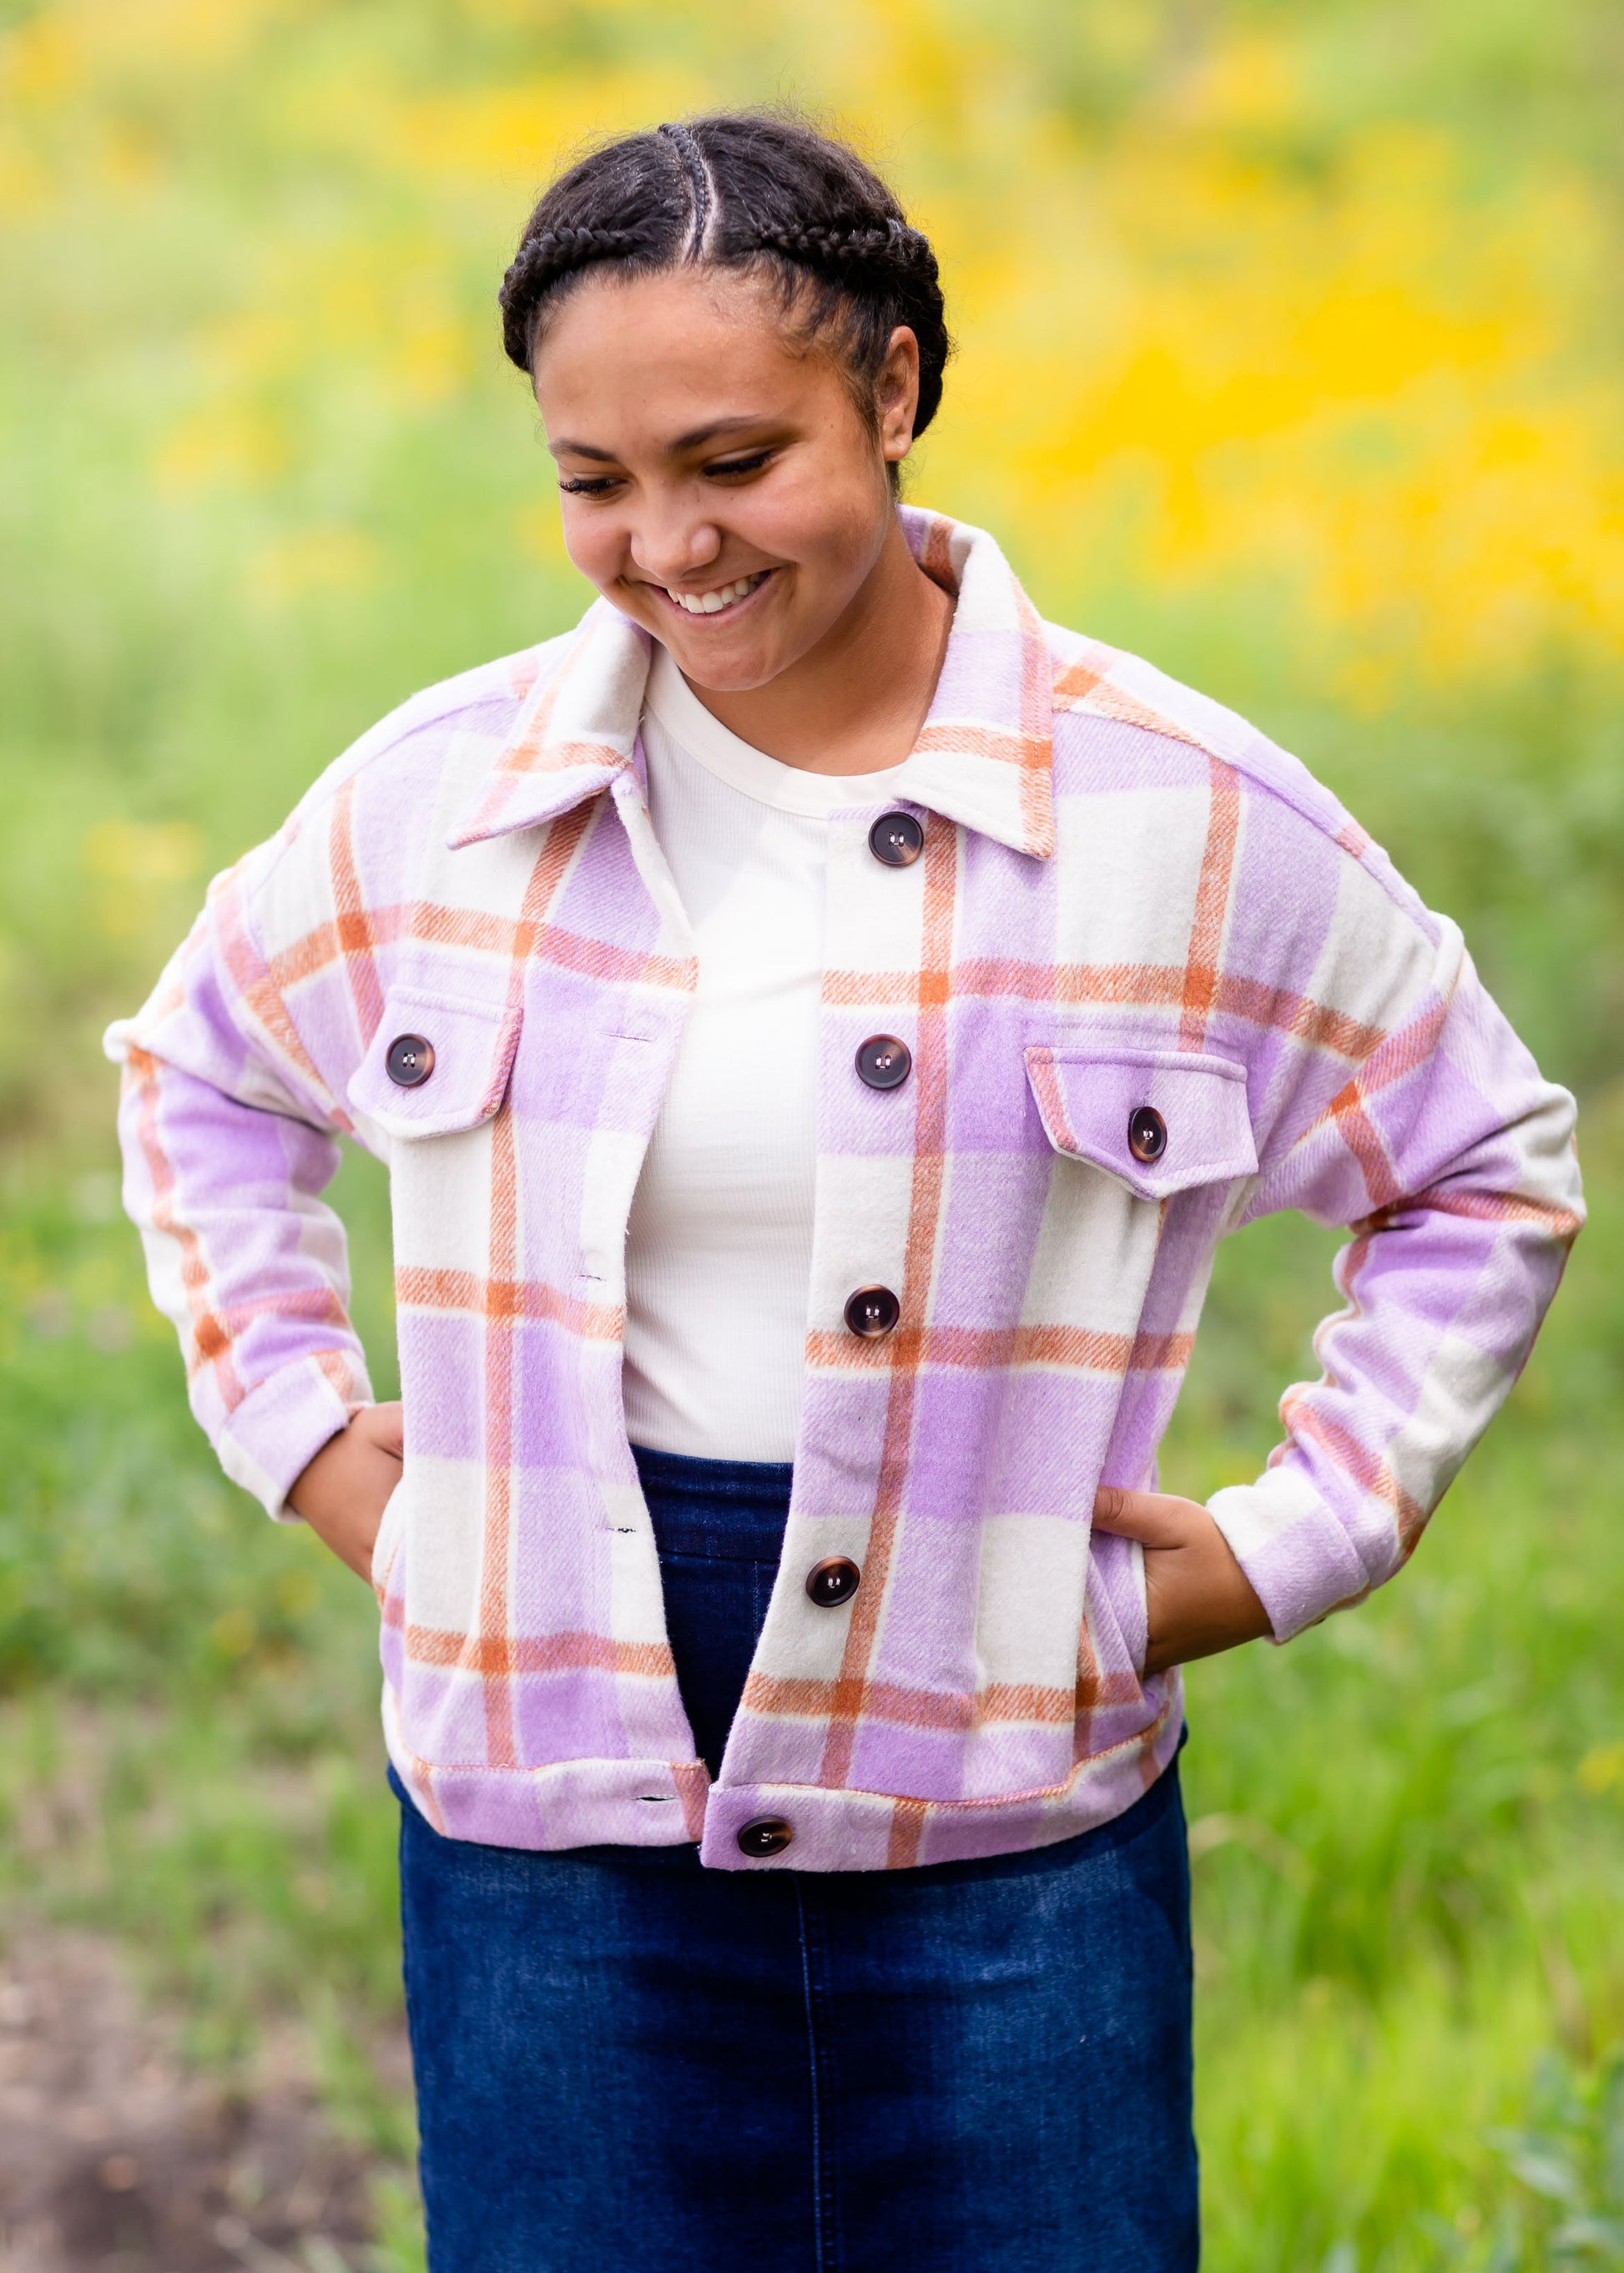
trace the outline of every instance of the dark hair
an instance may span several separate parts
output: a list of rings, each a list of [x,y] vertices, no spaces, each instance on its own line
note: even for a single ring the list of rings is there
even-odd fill
[[[852,150],[793,116],[771,110],[717,113],[613,140],[574,164],[547,189],[530,217],[500,293],[506,353],[519,368],[530,371],[543,319],[562,293],[589,267],[612,265],[629,274],[654,274],[686,263],[768,270],[807,338],[825,339],[833,349],[864,414],[873,416],[876,386],[893,328],[906,325],[918,341],[921,369],[915,436],[927,428],[941,401],[943,370],[951,349],[936,258],[926,237],[909,225],[891,191]]]

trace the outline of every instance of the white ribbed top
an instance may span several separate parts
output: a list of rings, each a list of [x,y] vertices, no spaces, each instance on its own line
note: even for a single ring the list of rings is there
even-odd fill
[[[816,1148],[816,1107],[818,1016],[823,965],[823,875],[830,812],[889,795],[897,771],[833,777],[781,764],[734,736],[702,705],[663,648],[656,647],[642,721],[651,822],[695,935],[699,975],[688,1026],[634,1198],[628,1236],[624,1396],[631,1441],[653,1449],[724,1459],[790,1461],[798,1429],[808,1292]]]

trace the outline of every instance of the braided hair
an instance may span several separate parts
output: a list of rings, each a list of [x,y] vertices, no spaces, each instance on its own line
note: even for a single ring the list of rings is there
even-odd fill
[[[906,325],[919,341],[920,386],[915,435],[927,428],[941,401],[944,366],[951,351],[936,261],[927,238],[908,224],[892,192],[851,150],[795,116],[772,110],[718,113],[614,140],[579,161],[549,187],[530,215],[499,295],[507,355],[528,372],[550,311],[586,270],[609,265],[628,274],[652,274],[687,263],[763,271],[772,279],[786,317],[834,351],[861,409],[872,416],[877,380],[894,328]]]

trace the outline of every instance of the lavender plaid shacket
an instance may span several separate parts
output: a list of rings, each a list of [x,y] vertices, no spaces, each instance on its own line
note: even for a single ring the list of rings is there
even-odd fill
[[[1336,1269],[1345,1307],[1320,1330],[1320,1380],[1284,1398],[1285,1438],[1256,1482],[1217,1492],[1210,1507],[1282,1639],[1392,1575],[1523,1363],[1581,1215],[1569,1098],[1541,1076],[1477,981],[1456,927],[1426,910],[1326,791],[1252,729],[1139,662],[1041,622],[989,536],[905,510],[909,544],[958,602],[943,674],[895,800],[922,825],[921,857],[893,867],[870,850],[871,804],[837,813],[829,838],[814,1242],[800,1434],[781,1569],[718,1781],[695,1759],[665,1636],[656,1545],[628,1444],[620,1385],[626,1221],[695,979],[690,931],[648,821],[638,731],[649,641],[603,602],[570,634],[426,691],[381,723],[318,781],[280,834],[226,874],[146,1007],[108,1038],[124,1064],[127,1204],[144,1233],[155,1297],[181,1330],[195,1409],[228,1471],[277,1514],[303,1466],[370,1393],[347,1306],[342,1232],[320,1200],[346,1132],[388,1162],[407,1457],[376,1550],[388,1751],[419,1809],[449,1835],[523,1848],[693,1842],[716,1868],[872,1869],[984,1855],[1056,1842],[1123,1811],[1170,1760],[1182,1720],[1177,1673],[1141,1677],[1147,1624],[1139,1552],[1089,1527],[1096,1484],[1145,1487],[1186,1365],[1216,1242],[1237,1225],[1284,1208],[1351,1229]],[[914,1071],[890,1092],[864,1086],[853,1054],[875,1033],[903,1038]],[[875,1285],[898,1299],[893,1331],[861,1339],[844,1321],[853,1291]],[[855,1596],[823,1608],[804,1581],[831,1554],[861,1566]],[[402,1087],[387,1056],[402,1034],[432,1045],[430,1077]],[[788,1848],[753,1859],[737,1834],[763,1815],[791,1827]],[[1136,1157],[1129,1122],[1149,1107],[1166,1129],[1157,1157]]]

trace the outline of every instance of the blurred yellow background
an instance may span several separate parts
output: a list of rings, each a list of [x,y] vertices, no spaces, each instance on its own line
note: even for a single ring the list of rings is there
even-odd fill
[[[1552,1070],[1581,1090],[1596,1217],[1543,1350],[1512,1407],[1392,1594],[1277,1655],[1255,1649],[1194,1679],[1191,1755],[1211,2265],[1256,2273],[1624,2261],[1624,1684],[1616,1638],[1624,1181],[1624,18],[1608,0],[0,0],[0,1926],[13,1965],[52,1969],[91,1940],[136,1984],[131,2038],[184,2016],[177,2069],[262,2108],[267,2034],[294,2047],[300,2119],[337,2144],[330,2202],[299,2224],[260,2153],[260,2194],[222,2144],[208,2218],[322,2273],[418,2250],[399,2076],[387,1806],[379,1785],[367,1604],[215,1480],[114,1213],[109,1084],[94,1037],[134,1003],[187,920],[211,870],[276,822],[349,739],[419,685],[561,627],[587,595],[561,554],[547,466],[522,379],[501,360],[493,296],[530,201],[586,139],[705,106],[795,101],[850,132],[941,251],[958,354],[910,495],[992,528],[1045,612],[1147,655],[1248,713],[1327,779],[1434,904],[1460,919],[1492,986]],[[1267,1226],[1228,1256],[1169,1459],[1181,1489],[1252,1474],[1329,1296],[1325,1241]],[[105,2197],[106,2232],[175,2248],[162,2222],[191,2183],[152,2142],[38,2146],[45,2181]],[[342,1176],[358,1309],[387,1381],[388,1293],[381,1193],[360,1166]]]

